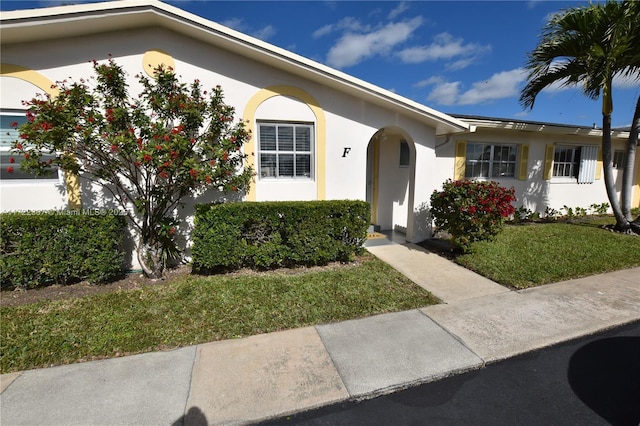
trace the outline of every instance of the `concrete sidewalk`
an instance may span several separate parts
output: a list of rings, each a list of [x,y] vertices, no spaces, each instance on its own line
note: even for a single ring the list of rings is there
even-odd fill
[[[1,375],[0,420],[1,425],[117,425],[246,424],[350,399],[366,398],[481,367],[488,363],[616,326],[640,320],[640,267],[553,284],[517,292],[511,291],[413,244],[382,244],[368,247],[370,251],[443,300],[441,305],[343,322],[205,344],[168,351]]]

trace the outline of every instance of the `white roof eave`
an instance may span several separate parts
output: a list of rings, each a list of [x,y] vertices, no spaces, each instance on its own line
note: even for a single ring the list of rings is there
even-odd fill
[[[584,126],[584,127],[551,123],[538,123],[513,120],[484,118],[478,117],[473,119],[467,118],[460,118],[473,128],[482,129],[513,130],[517,131],[563,135],[573,135],[591,137],[602,137],[602,129]],[[630,136],[628,131],[612,130],[612,137],[620,139],[626,139]]]
[[[305,78],[334,89],[351,94],[370,102],[410,116],[435,128],[437,135],[465,132],[469,131],[469,125],[464,121],[432,109],[419,103],[314,61],[172,6],[156,0],[123,0],[110,2],[73,5],[2,13],[2,44],[29,42],[45,39],[75,37],[90,34],[150,26],[162,26],[213,45],[230,50],[238,54]]]

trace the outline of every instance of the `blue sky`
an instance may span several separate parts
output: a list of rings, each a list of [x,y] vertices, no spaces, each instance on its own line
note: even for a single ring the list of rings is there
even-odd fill
[[[554,88],[539,95],[532,110],[523,110],[518,101],[520,91],[526,81],[526,74],[523,70],[527,53],[535,47],[542,28],[550,14],[566,8],[589,4],[583,1],[337,1],[246,1],[226,2],[199,0],[165,1],[197,15],[212,20],[337,69],[443,112],[591,126],[601,126],[601,102],[588,99],[578,89]],[[618,82],[614,90],[613,126],[627,126],[631,121],[636,100],[640,94],[640,82]],[[59,5],[61,1],[4,1],[0,3],[1,10],[8,10]]]

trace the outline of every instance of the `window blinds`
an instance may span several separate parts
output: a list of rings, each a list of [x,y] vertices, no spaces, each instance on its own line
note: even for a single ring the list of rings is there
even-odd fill
[[[598,146],[589,145],[587,146],[581,146],[581,155],[579,171],[578,176],[578,184],[587,183],[593,183],[595,179],[596,170],[597,162]]]

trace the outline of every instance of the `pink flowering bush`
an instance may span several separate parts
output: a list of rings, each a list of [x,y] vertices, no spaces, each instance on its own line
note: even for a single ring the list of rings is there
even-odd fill
[[[77,82],[57,82],[59,94],[56,98],[42,95],[24,103],[28,107],[27,122],[19,128],[20,139],[13,144],[13,152],[22,156],[21,168],[42,175],[56,166],[68,173],[78,174],[104,187],[130,219],[138,234],[138,259],[146,275],[155,278],[162,276],[166,261],[180,253],[174,239],[177,222],[172,214],[186,195],[211,187],[226,192],[244,191],[248,189],[254,170],[243,166],[246,156],[241,149],[251,136],[244,122],[234,120],[234,109],[224,103],[222,90],[219,86],[207,92],[197,80],[190,84],[180,82],[171,68],[157,68],[152,79],[136,75],[143,89],[136,98],[129,97],[126,72],[110,58],[106,63],[93,62],[95,77]],[[57,153],[54,159],[43,161],[44,154]]]
[[[514,188],[507,189],[499,186],[497,182],[491,181],[462,180],[456,181],[448,180],[443,185],[443,191],[434,191],[431,197],[431,212],[434,222],[437,227],[450,233],[454,242],[464,250],[468,252],[471,242],[483,240],[490,240],[502,230],[505,220],[511,216],[515,210],[511,203],[516,200]]]

